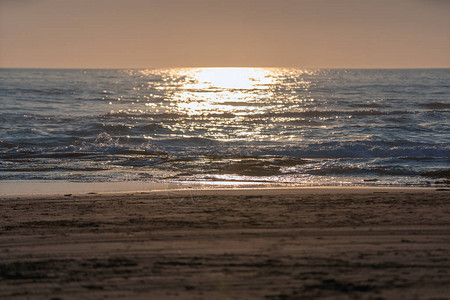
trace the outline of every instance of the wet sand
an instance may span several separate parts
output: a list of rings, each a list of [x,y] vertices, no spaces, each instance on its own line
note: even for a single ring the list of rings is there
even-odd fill
[[[302,188],[298,189],[198,190],[113,194],[88,194],[6,197],[0,198],[0,299],[255,299],[450,299],[450,192],[444,189],[344,188]]]

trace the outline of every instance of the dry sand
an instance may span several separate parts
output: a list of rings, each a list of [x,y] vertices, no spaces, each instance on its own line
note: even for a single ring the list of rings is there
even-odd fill
[[[177,191],[142,193],[51,196],[3,197],[0,202],[0,299],[297,299],[450,299],[450,192],[445,190],[423,189],[386,189],[304,188],[300,189],[275,189],[188,191]]]

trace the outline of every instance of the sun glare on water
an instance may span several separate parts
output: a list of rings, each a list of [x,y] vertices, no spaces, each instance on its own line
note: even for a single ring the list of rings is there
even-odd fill
[[[192,85],[193,88],[205,88],[228,89],[245,90],[252,89],[256,87],[263,88],[272,83],[273,79],[269,77],[270,73],[267,69],[247,68],[203,68],[194,71],[194,77],[197,83]]]
[[[151,114],[167,114],[165,118],[171,118],[170,122],[161,124],[172,132],[177,132],[187,136],[194,132],[196,137],[212,138],[216,140],[226,141],[243,140],[270,140],[279,139],[279,136],[272,136],[270,129],[278,120],[284,111],[304,110],[305,103],[304,92],[299,98],[299,91],[308,92],[309,82],[303,80],[302,76],[306,71],[290,69],[268,68],[177,68],[173,69],[139,70],[141,78],[148,78],[147,86],[143,85],[137,88],[138,91],[151,91],[147,97],[145,112]]]
[[[181,84],[173,95],[173,99],[177,104],[178,108],[190,114],[219,113],[229,113],[231,112],[239,114],[244,111],[247,113],[258,111],[258,107],[254,105],[245,106],[245,104],[256,100],[261,97],[261,92],[265,90],[264,95],[267,96],[267,91],[274,82],[270,69],[246,68],[200,68],[179,71],[189,79]]]

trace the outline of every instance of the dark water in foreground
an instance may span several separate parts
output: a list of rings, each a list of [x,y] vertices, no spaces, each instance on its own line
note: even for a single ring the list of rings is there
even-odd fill
[[[0,70],[0,180],[67,180],[81,182],[136,181],[172,183],[183,182],[223,183],[258,182],[303,185],[444,185],[448,184],[450,164],[450,69],[420,70],[323,70],[226,68],[222,69],[197,69],[113,70]]]

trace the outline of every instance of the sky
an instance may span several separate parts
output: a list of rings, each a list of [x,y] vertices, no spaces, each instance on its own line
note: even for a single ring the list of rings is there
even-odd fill
[[[143,68],[166,67],[287,67],[312,68],[450,68],[450,0],[176,0],[0,0],[0,67],[33,68]]]

